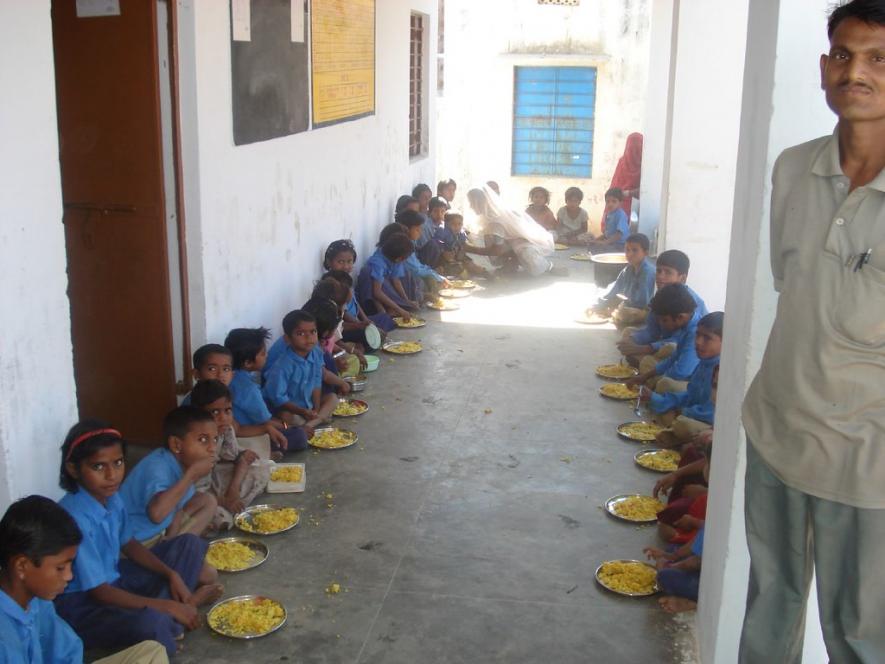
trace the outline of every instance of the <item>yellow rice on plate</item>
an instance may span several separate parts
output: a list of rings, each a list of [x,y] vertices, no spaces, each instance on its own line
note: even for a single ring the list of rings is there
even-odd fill
[[[352,445],[357,435],[349,431],[338,429],[327,429],[316,432],[314,436],[309,440],[309,444],[315,447],[326,449],[334,449]]]
[[[237,515],[236,526],[242,530],[262,534],[269,534],[282,531],[296,524],[299,519],[298,511],[294,508],[283,508],[279,509],[268,509],[251,512],[251,523],[245,512]]]
[[[413,354],[421,351],[423,348],[421,344],[417,342],[404,342],[391,342],[382,347],[385,351],[396,354]]]
[[[636,463],[643,467],[660,472],[672,472],[678,469],[678,465],[681,459],[681,455],[677,452],[673,450],[656,450],[637,455],[636,459]]]
[[[596,367],[596,374],[601,377],[615,379],[626,379],[635,376],[637,372],[634,368],[624,364],[609,364]]]
[[[655,520],[658,513],[665,508],[665,505],[657,499],[651,496],[641,496],[633,495],[617,501],[611,505],[611,509],[617,516],[629,521],[644,522]]]
[[[610,383],[600,387],[599,391],[602,395],[613,399],[626,400],[636,399],[639,395],[639,388],[637,387],[628,386],[623,383]]]
[[[426,325],[426,321],[420,318],[412,317],[407,321],[401,317],[393,317],[393,320],[399,328],[417,328]]]
[[[285,620],[286,614],[281,604],[269,598],[258,597],[222,603],[210,610],[207,618],[211,628],[220,633],[240,638],[267,634],[275,629]]]
[[[361,401],[340,400],[333,413],[333,415],[340,416],[356,416],[366,412],[368,409],[368,405]]]
[[[231,572],[244,570],[249,568],[251,564],[260,554],[247,545],[241,542],[214,542],[209,545],[205,560],[212,566],[219,570]]]
[[[272,470],[270,479],[275,482],[294,483],[300,482],[303,476],[303,467],[294,465],[292,466],[279,467]]]
[[[600,566],[596,576],[600,583],[607,588],[619,593],[631,595],[649,595],[657,592],[656,571],[653,567],[638,561],[607,561]]]
[[[667,429],[657,424],[648,422],[628,422],[618,426],[617,431],[624,436],[633,440],[644,442],[650,442],[655,440],[658,433]]]

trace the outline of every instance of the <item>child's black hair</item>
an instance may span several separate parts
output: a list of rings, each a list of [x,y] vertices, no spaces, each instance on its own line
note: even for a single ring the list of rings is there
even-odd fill
[[[270,330],[264,327],[256,328],[236,328],[230,331],[224,341],[224,346],[231,352],[233,369],[238,370],[243,369],[246,363],[255,361],[256,357],[265,347],[265,343],[270,337]]]
[[[440,196],[442,195],[442,190],[450,186],[457,188],[457,184],[453,179],[449,178],[450,179],[439,181],[437,185],[437,195]]]
[[[419,213],[412,210],[403,210],[395,215],[395,223],[399,224],[407,228],[411,228],[425,224],[425,218]]]
[[[650,248],[650,243],[649,238],[645,235],[641,233],[636,233],[628,236],[625,241],[625,244],[629,243],[638,245],[642,248],[645,253],[648,253]]]
[[[613,198],[621,202],[624,198],[623,190],[617,187],[612,187],[606,191],[604,197],[606,199]]]
[[[340,281],[333,278],[324,278],[315,284],[310,300],[319,299],[326,299],[334,303],[339,307],[343,307],[349,302],[350,288],[346,286]]]
[[[353,287],[354,283],[352,275],[342,270],[330,270],[322,275],[321,280],[331,279],[339,282],[349,289]]]
[[[540,186],[534,186],[529,192],[529,199],[531,200],[533,196],[537,193],[543,193],[545,197],[545,205],[549,204],[551,192],[544,187]]]
[[[212,344],[206,344],[198,348],[193,354],[193,367],[198,370],[202,369],[210,356],[214,354],[219,354],[232,357],[231,351],[223,345],[211,343]]]
[[[70,429],[61,447],[61,462],[59,478],[59,486],[67,492],[74,493],[79,490],[79,484],[76,478],[70,475],[66,467],[67,461],[76,466],[83,460],[88,458],[99,450],[116,445],[120,445],[122,451],[125,455],[126,444],[119,432],[113,429],[108,423],[95,419],[87,419],[79,422]]]
[[[403,232],[391,234],[383,243],[381,247],[382,254],[391,261],[403,260],[409,257],[414,251],[414,245],[408,236]]]
[[[410,195],[401,195],[397,200],[395,207],[395,213],[398,213],[406,209],[408,205],[413,204],[413,203],[417,204],[418,202],[416,198]]]
[[[398,234],[406,235],[405,228],[400,224],[393,222],[384,227],[379,234],[379,238],[377,246],[380,247],[392,236]]]
[[[232,399],[231,393],[227,385],[216,379],[209,379],[207,380],[201,380],[196,383],[190,393],[190,404],[198,408],[204,409],[210,404],[222,398]]]
[[[353,256],[354,264],[357,259],[357,253],[354,245],[352,241],[348,239],[342,239],[331,242],[327,249],[324,256],[323,265],[324,269],[329,270],[331,267],[331,261],[338,255],[345,252],[350,252]]]
[[[697,305],[688,288],[683,284],[670,284],[658,290],[649,303],[650,308],[653,314],[659,316],[669,316],[674,317],[685,313],[692,314],[695,310]]]
[[[681,275],[687,275],[690,267],[690,259],[685,253],[679,250],[672,249],[664,251],[659,254],[656,260],[656,265],[669,267],[675,270]]]
[[[315,318],[308,312],[301,310],[293,310],[286,314],[282,321],[282,327],[285,336],[290,336],[296,327],[301,323],[316,323]]]
[[[35,565],[39,567],[46,556],[56,555],[66,548],[79,545],[82,540],[82,534],[75,521],[65,509],[49,498],[37,495],[30,495],[15,502],[8,508],[0,521],[0,569],[8,573],[10,561],[13,557],[23,555]]]
[[[719,311],[709,313],[700,319],[698,323],[698,327],[702,327],[707,330],[713,333],[717,336],[721,338],[723,337],[724,324],[724,312]]]
[[[432,193],[431,187],[425,183],[418,183],[413,189],[411,194],[413,198],[417,200],[424,193]]]
[[[311,313],[316,322],[318,338],[323,338],[329,335],[337,327],[339,320],[339,309],[334,302],[327,298],[320,297],[309,300],[302,308],[302,310]]]
[[[885,4],[880,0],[854,0],[836,7],[830,15],[828,22],[828,37],[831,38],[839,25],[848,18],[854,18],[859,20],[871,27],[876,26],[885,26]]]
[[[577,198],[582,202],[584,195],[583,191],[579,188],[574,186],[569,188],[565,191],[564,198],[566,201],[570,198]]]
[[[436,208],[442,208],[447,209],[449,208],[449,204],[447,200],[440,196],[436,196],[431,199],[428,206],[428,211],[431,211]]]
[[[445,214],[444,219],[444,224],[449,226],[450,221],[457,219],[461,220],[463,223],[463,216],[460,212],[456,211],[450,211]]]
[[[188,433],[194,424],[203,423],[214,422],[212,415],[208,412],[199,407],[192,405],[182,405],[170,411],[165,417],[163,423],[163,434],[166,446],[168,447],[171,437],[184,438]]]

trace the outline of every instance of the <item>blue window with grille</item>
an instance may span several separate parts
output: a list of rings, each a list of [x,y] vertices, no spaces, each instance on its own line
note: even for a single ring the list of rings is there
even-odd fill
[[[514,106],[512,164],[512,175],[537,175],[588,178],[592,177],[592,158],[597,70],[592,67],[514,67]]]

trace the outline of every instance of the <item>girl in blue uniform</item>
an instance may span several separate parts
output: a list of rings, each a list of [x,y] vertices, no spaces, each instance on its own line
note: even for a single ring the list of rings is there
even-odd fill
[[[162,541],[150,550],[135,539],[126,509],[118,491],[123,480],[125,442],[119,432],[98,421],[83,421],[71,429],[62,447],[60,486],[68,492],[60,502],[77,523],[84,537],[74,563],[74,579],[55,601],[57,611],[81,637],[87,649],[125,647],[148,639],[160,641],[170,657],[176,652],[176,643],[185,629],[194,629],[200,624],[196,606],[218,599],[223,589],[215,583],[218,573],[204,562],[208,543],[194,535],[181,535]]]

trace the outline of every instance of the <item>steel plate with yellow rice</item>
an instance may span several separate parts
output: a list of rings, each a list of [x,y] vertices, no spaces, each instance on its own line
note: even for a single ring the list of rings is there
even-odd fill
[[[610,591],[622,595],[634,597],[642,597],[652,595],[659,591],[656,579],[657,572],[653,566],[645,562],[636,560],[613,560],[602,563],[595,572],[595,578],[600,585]]]
[[[358,438],[357,434],[351,431],[337,428],[316,429],[314,436],[308,441],[311,446],[323,449],[339,449],[351,446],[357,442]]]
[[[266,535],[278,534],[294,528],[300,520],[300,516],[296,508],[267,504],[251,506],[235,516],[235,525],[245,532]]]
[[[625,364],[610,364],[596,367],[595,374],[600,377],[610,379],[619,379],[621,380],[633,377],[637,374],[636,369]]]
[[[353,417],[363,414],[369,410],[369,407],[366,401],[355,399],[341,399],[332,414],[339,417]]]
[[[438,291],[438,295],[444,298],[462,298],[470,296],[470,290],[451,288],[445,288]]]
[[[468,290],[475,289],[478,285],[477,283],[471,280],[467,279],[458,279],[454,280],[450,280],[451,288],[457,289]]]
[[[635,523],[651,523],[657,521],[657,514],[666,507],[661,501],[654,497],[635,494],[624,494],[615,496],[607,500],[604,505],[606,512],[618,519]]]
[[[396,341],[391,341],[384,344],[382,347],[386,352],[405,355],[410,354],[415,354],[423,350],[423,346],[419,342]]]
[[[681,455],[674,450],[662,449],[649,449],[637,453],[634,457],[635,463],[642,467],[655,472],[664,473],[672,472],[678,469],[678,465],[681,459]]]
[[[410,329],[424,327],[427,322],[423,319],[415,317],[410,317],[408,321],[401,317],[393,317],[393,320],[399,328],[403,328]]]
[[[428,308],[433,309],[439,311],[454,311],[459,309],[460,307],[456,304],[452,302],[449,302],[442,298],[437,298],[436,300],[430,301],[427,304]]]
[[[243,595],[224,600],[213,606],[207,614],[207,622],[210,628],[219,634],[233,638],[248,639],[263,637],[279,629],[286,622],[287,614],[285,607],[279,602],[270,598],[256,595]]]
[[[266,545],[259,541],[241,537],[227,537],[210,542],[206,556],[206,561],[221,572],[239,572],[249,570],[263,563],[268,558],[268,550]]]
[[[623,383],[608,383],[599,388],[600,395],[607,398],[617,400],[629,400],[636,399],[639,395],[639,388],[630,386]]]
[[[654,441],[659,433],[669,429],[655,423],[639,421],[623,423],[617,427],[618,435],[622,438],[633,441],[646,443]]]

